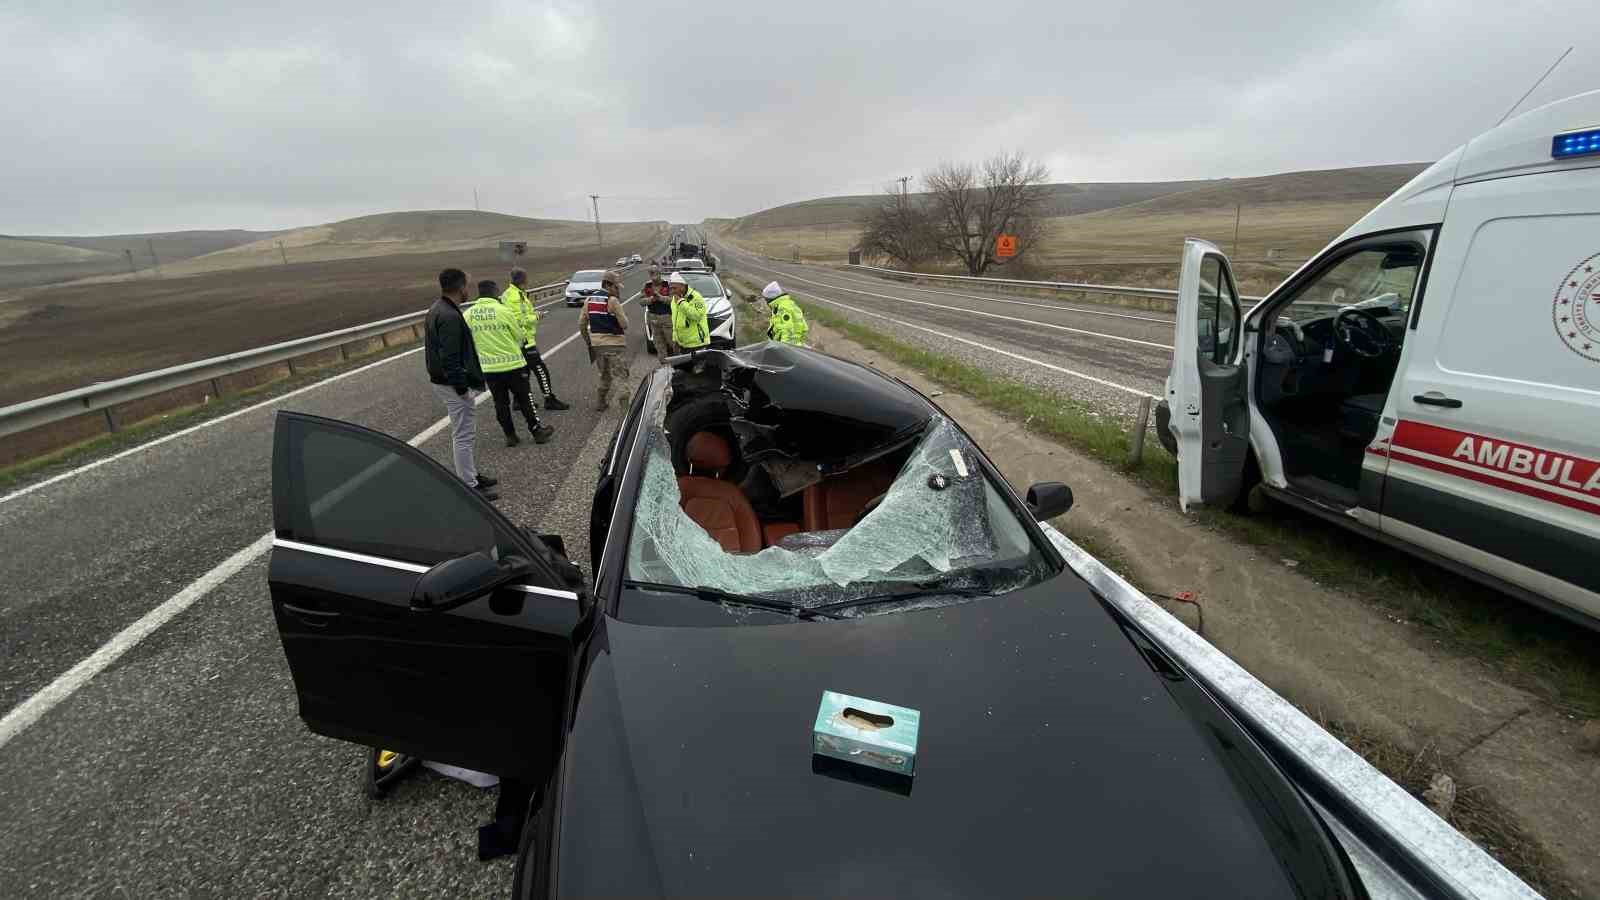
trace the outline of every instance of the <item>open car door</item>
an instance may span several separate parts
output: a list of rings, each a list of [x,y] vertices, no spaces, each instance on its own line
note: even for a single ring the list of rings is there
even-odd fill
[[[1249,444],[1248,373],[1242,362],[1242,318],[1235,284],[1227,258],[1211,243],[1191,238],[1185,242],[1179,285],[1173,361],[1166,387],[1171,431],[1179,451],[1179,502],[1186,511],[1191,504],[1226,504],[1236,497],[1242,485]]]
[[[304,721],[316,733],[509,777],[543,779],[557,752],[573,651],[573,634],[587,608],[580,572],[542,540],[515,526],[444,467],[403,442],[356,425],[290,412],[278,413],[273,460],[274,544],[268,573],[273,609]]]

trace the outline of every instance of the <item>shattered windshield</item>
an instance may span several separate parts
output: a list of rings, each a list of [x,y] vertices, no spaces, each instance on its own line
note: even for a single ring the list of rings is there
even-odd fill
[[[1038,582],[1051,574],[1050,566],[1034,547],[1025,528],[981,469],[971,443],[946,420],[933,416],[914,440],[849,470],[820,477],[816,464],[774,455],[748,468],[743,481],[771,484],[759,541],[741,545],[737,521],[728,521],[728,505],[715,499],[727,489],[701,483],[722,480],[727,472],[687,474],[674,464],[669,434],[652,428],[628,551],[627,578],[636,583],[700,589],[844,616],[875,614],[949,603],[968,597],[1006,593]],[[803,508],[798,522],[768,521],[783,511],[785,492]],[[879,493],[871,486],[875,471],[886,488]],[[819,518],[816,508],[825,503],[829,518]]]

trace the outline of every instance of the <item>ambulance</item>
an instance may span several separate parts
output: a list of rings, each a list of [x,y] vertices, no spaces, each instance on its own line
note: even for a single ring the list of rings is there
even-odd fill
[[[1256,493],[1304,509],[1589,625],[1600,628],[1600,90],[1557,101],[1509,120],[1453,151],[1381,203],[1253,308],[1243,311],[1226,255],[1203,239],[1186,241],[1180,280],[1174,359],[1156,421],[1161,439],[1178,454],[1181,505],[1229,505]]]

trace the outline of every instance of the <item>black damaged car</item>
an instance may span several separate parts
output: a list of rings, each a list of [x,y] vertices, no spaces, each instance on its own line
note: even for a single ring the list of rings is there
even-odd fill
[[[1066,511],[1071,495],[1061,484],[1037,484],[1021,499],[963,431],[926,397],[878,372],[801,348],[764,343],[738,352],[702,351],[646,378],[603,463],[592,508],[589,581],[565,557],[564,541],[519,528],[423,453],[380,433],[302,414],[280,413],[275,436],[271,598],[305,722],[317,733],[500,775],[508,786],[530,784],[515,879],[515,896],[796,896],[1365,897],[1346,856],[1288,777],[1204,689],[1066,566],[1038,522]],[[914,770],[908,775],[813,753],[813,727],[828,690],[919,711]]]

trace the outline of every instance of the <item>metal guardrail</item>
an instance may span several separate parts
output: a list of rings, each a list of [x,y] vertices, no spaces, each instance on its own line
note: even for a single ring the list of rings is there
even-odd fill
[[[992,278],[976,276],[943,275],[912,272],[862,265],[853,265],[848,268],[875,272],[892,276],[994,285],[1004,285],[1037,289],[1143,297],[1159,299],[1176,300],[1178,293],[1176,289],[1165,289],[1084,283],[1055,282]],[[1257,304],[1264,298],[1260,297],[1240,296],[1241,303]]]
[[[1298,770],[1289,773],[1325,814],[1331,812],[1335,836],[1346,849],[1371,897],[1419,897],[1406,872],[1429,883],[1427,895],[1469,900],[1494,898],[1538,900],[1539,895],[1483,850],[1248,671],[1056,529],[1044,523],[1041,527],[1071,567],[1111,604],[1131,619],[1208,689],[1281,760],[1287,756]],[[1368,842],[1384,849],[1379,853]]]
[[[308,355],[407,328],[416,329],[426,314],[426,309],[348,328],[188,363],[92,385],[0,408],[0,437],[26,431],[91,412],[102,411],[107,417],[107,425],[114,431],[118,427],[110,411],[115,406]],[[538,298],[563,287],[568,283],[563,281],[533,288],[530,292]]]

